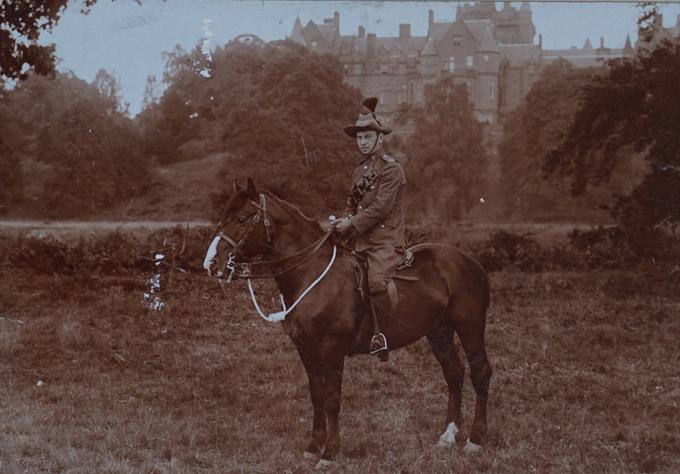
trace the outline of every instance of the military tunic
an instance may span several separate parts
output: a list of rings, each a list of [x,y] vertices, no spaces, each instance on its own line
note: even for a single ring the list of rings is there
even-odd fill
[[[403,170],[398,162],[380,150],[370,157],[364,159],[354,171],[351,191],[348,198],[345,214],[351,216],[352,225],[356,233],[355,250],[365,255],[368,260],[368,273],[369,292],[374,293],[383,292],[396,270],[397,265],[403,260],[404,237],[403,194],[406,181]]]

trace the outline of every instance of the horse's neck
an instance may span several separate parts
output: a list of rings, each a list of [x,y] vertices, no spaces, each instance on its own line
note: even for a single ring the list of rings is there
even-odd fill
[[[272,237],[272,259],[281,258],[299,253],[302,249],[309,249],[294,258],[286,259],[271,269],[274,273],[286,271],[275,278],[281,292],[288,301],[295,297],[315,280],[321,273],[330,260],[332,247],[326,242],[312,255],[300,265],[296,265],[311,253],[314,249],[314,243],[324,236],[324,232],[318,224],[302,215],[298,210],[278,201],[277,205],[285,215],[286,224],[275,227]]]

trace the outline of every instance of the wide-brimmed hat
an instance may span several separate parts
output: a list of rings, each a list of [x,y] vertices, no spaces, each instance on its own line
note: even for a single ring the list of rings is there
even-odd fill
[[[377,132],[381,132],[386,135],[392,132],[391,127],[385,123],[384,119],[376,117],[375,111],[378,103],[378,99],[374,97],[369,97],[363,101],[363,106],[355,124],[343,127],[344,132],[351,137],[356,137],[356,134],[361,131],[372,130]]]

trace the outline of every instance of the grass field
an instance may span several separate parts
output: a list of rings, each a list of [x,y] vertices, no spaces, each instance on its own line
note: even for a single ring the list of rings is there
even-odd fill
[[[206,472],[310,472],[314,464],[301,457],[311,429],[311,410],[305,374],[294,348],[280,327],[257,319],[241,283],[224,288],[202,275],[177,272],[162,294],[167,309],[152,313],[141,306],[148,275],[140,273],[119,277],[97,275],[45,276],[4,268],[0,274],[0,472],[119,472],[123,473]],[[488,348],[494,369],[490,400],[488,444],[480,454],[464,454],[461,444],[448,451],[433,447],[443,429],[446,389],[440,370],[424,341],[394,353],[386,365],[365,357],[350,358],[346,365],[341,423],[343,442],[337,472],[431,473],[443,472],[680,472],[680,350],[680,273],[659,272],[655,267],[626,272],[534,273],[501,272],[492,274],[493,301],[488,316]],[[469,430],[474,402],[469,380],[465,382],[463,435]]]

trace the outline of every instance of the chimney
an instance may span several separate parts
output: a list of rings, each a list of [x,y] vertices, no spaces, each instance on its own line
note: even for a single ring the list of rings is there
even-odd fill
[[[542,34],[539,34],[539,46],[542,50],[542,41],[543,37],[542,39]]]
[[[376,34],[374,33],[369,33],[367,36],[367,56],[370,57],[374,57],[376,53]]]
[[[334,14],[334,23],[337,30],[339,31],[340,27],[340,16],[339,12],[335,11]]]
[[[428,32],[430,28],[431,28],[434,21],[434,14],[433,10],[430,9],[428,12]]]
[[[410,24],[400,24],[399,27],[399,37],[402,38],[408,38],[411,36],[410,33]]]
[[[360,25],[358,28],[358,37],[360,38],[364,38],[365,36],[365,29],[364,27]]]
[[[600,40],[600,45],[599,49],[605,49],[604,43],[604,39],[601,35]]]

